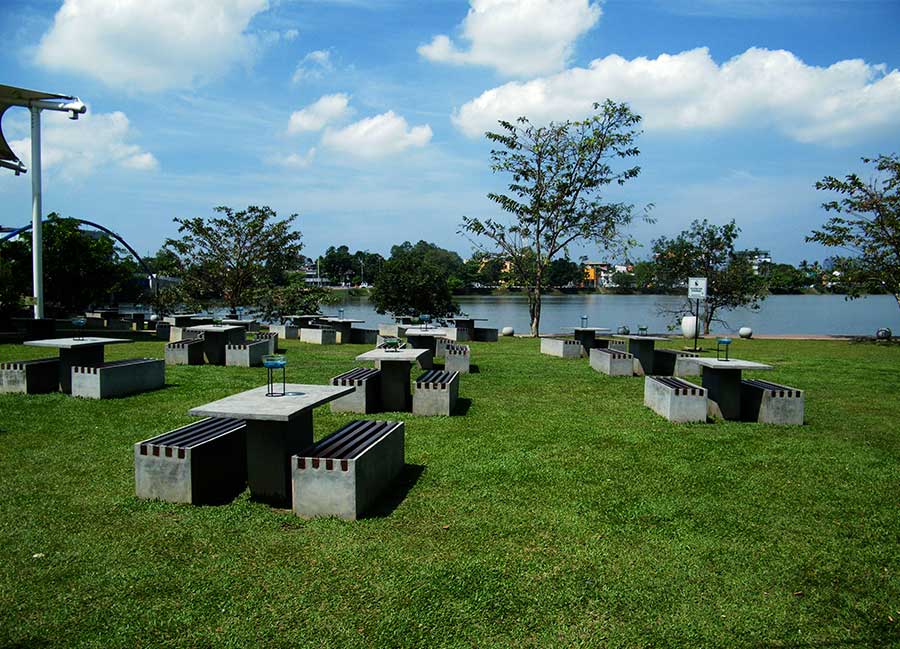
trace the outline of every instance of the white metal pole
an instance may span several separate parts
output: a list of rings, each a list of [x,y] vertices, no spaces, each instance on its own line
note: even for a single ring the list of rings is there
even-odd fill
[[[35,302],[34,307],[34,319],[40,319],[44,317],[44,301],[42,259],[42,228],[41,149],[40,108],[31,105],[31,157],[32,191],[33,277],[33,286]]]

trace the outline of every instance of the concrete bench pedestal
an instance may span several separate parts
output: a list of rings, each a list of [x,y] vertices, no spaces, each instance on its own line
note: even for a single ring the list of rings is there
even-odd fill
[[[498,329],[494,328],[474,328],[471,332],[472,340],[479,342],[498,342]]]
[[[269,331],[277,334],[282,339],[297,339],[299,330],[296,326],[290,325],[270,325]]]
[[[225,366],[251,367],[257,367],[262,365],[262,357],[267,354],[270,345],[268,340],[261,340],[248,343],[232,345],[230,344],[225,347]]]
[[[583,351],[583,347],[579,341],[569,339],[549,338],[541,338],[541,353],[562,358],[581,358]]]
[[[804,421],[805,399],[804,391],[791,387],[760,380],[741,380],[741,420],[746,421],[752,421],[761,423],[781,425],[803,425]]]
[[[631,354],[614,350],[607,348],[594,348],[590,350],[589,357],[590,366],[597,371],[612,376],[633,376],[634,372],[634,359]]]
[[[331,385],[340,386],[355,386],[355,391],[351,394],[332,401],[330,405],[332,412],[350,412],[364,414],[374,413],[380,411],[381,377],[380,369],[356,368],[331,379]]]
[[[204,362],[204,343],[202,338],[172,342],[168,343],[165,348],[165,364],[170,365],[202,365]]]
[[[291,458],[293,512],[298,516],[306,518],[332,516],[350,520],[357,520],[380,498],[402,470],[405,462],[404,426],[403,422],[354,421],[309,448],[305,449]]]
[[[246,458],[245,423],[239,420],[221,418],[217,419],[204,419],[134,445],[135,485],[137,498],[156,499],[176,503],[201,504],[215,504],[226,502],[241,493],[246,485]]]
[[[445,361],[444,370],[450,372],[456,372],[462,374],[468,374],[470,371],[470,347],[466,345],[458,345],[452,344],[445,347]]]
[[[59,374],[60,362],[58,357],[0,363],[0,393],[11,393],[34,394],[55,392],[60,389]]]
[[[678,378],[654,376],[646,376],[644,386],[644,404],[658,414],[673,422],[679,423],[698,422],[705,422],[707,417],[707,391],[703,388]]]
[[[701,372],[697,360],[699,356],[697,353],[670,349],[654,349],[654,373],[658,375],[682,377],[685,376],[700,376]]]
[[[304,328],[300,329],[299,336],[301,342],[323,345],[328,345],[337,344],[337,332],[333,329],[322,328],[322,329]]]
[[[160,359],[129,359],[85,367],[75,366],[71,368],[71,395],[80,397],[98,399],[123,396],[161,388],[165,386],[165,362]]]
[[[266,341],[268,346],[267,349],[266,354],[273,354],[277,353],[278,347],[278,334],[270,331],[271,332],[256,332],[254,335],[254,342],[262,341]]]
[[[451,416],[455,410],[458,397],[459,374],[455,372],[432,370],[423,374],[416,379],[412,408],[413,414],[427,416]]]

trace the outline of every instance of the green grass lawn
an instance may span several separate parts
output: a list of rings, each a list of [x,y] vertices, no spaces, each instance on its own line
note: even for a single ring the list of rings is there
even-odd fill
[[[502,339],[498,344],[472,343],[472,359],[481,372],[462,377],[460,397],[471,400],[466,415],[449,418],[379,415],[406,420],[406,468],[396,493],[365,521],[303,520],[243,497],[225,506],[195,507],[137,500],[133,494],[133,443],[189,422],[188,408],[264,383],[263,368],[168,367],[166,390],[121,399],[92,401],[54,395],[0,397],[0,647],[316,647],[389,646],[779,647],[900,646],[900,347],[846,342],[734,341],[732,356],[774,364],[777,369],[756,376],[806,389],[806,426],[783,427],[738,423],[675,426],[642,406],[643,379],[606,377],[591,370],[586,360],[570,361],[540,355],[535,339]],[[321,383],[352,366],[362,346],[321,347],[287,341],[289,382]],[[108,359],[164,355],[162,342],[108,347]],[[316,411],[317,440],[357,416],[331,414],[327,406]],[[0,360],[46,356],[48,350],[0,344]]]

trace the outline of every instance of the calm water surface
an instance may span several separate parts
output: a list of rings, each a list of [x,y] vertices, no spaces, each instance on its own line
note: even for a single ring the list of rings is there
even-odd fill
[[[742,326],[749,326],[758,334],[853,334],[872,335],[880,327],[890,327],[896,334],[900,334],[900,310],[892,296],[872,296],[848,302],[842,296],[830,295],[787,296],[771,296],[764,301],[760,311],[754,312],[743,309],[722,314],[729,327],[714,323],[713,332],[734,332]],[[647,326],[651,332],[664,332],[671,321],[658,313],[661,306],[672,308],[683,302],[682,298],[671,296],[583,294],[544,296],[540,331],[544,333],[560,332],[566,327],[578,326],[582,315],[588,315],[589,325],[616,328],[625,324],[635,333],[639,326]],[[529,331],[527,300],[524,295],[499,296],[461,296],[456,299],[464,312],[473,317],[488,318],[481,326],[499,327],[512,326],[518,334]],[[357,326],[373,328],[379,323],[391,321],[388,316],[375,313],[367,299],[348,297],[342,305],[345,317],[362,319],[366,323]],[[326,313],[336,311],[337,307],[325,308]]]

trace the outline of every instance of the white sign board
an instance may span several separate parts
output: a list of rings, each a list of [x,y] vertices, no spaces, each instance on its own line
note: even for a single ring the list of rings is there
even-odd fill
[[[707,278],[703,277],[693,277],[688,279],[688,299],[698,299],[705,300],[707,296]]]

